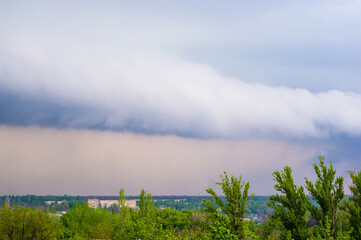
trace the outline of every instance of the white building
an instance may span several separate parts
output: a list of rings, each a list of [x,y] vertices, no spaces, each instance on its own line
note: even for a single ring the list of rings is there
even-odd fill
[[[96,208],[100,207],[99,206],[103,208],[106,207],[110,207],[115,204],[118,205],[118,200],[100,200],[95,198],[93,199],[88,199],[88,201],[87,201],[90,207]],[[126,206],[131,207],[129,208],[135,209],[136,207],[136,200],[126,200]]]

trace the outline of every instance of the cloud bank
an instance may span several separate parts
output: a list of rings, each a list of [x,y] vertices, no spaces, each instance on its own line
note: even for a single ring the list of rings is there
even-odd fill
[[[0,80],[1,98],[8,102],[0,107],[1,124],[55,126],[75,128],[94,128],[152,134],[170,134],[200,138],[241,138],[253,136],[276,136],[296,138],[323,137],[334,134],[361,135],[361,94],[357,92],[347,92],[339,90],[331,90],[316,92],[301,88],[291,88],[284,84],[277,87],[262,83],[256,84],[239,76],[225,75],[208,65],[191,60],[183,54],[182,49],[203,46],[218,47],[224,44],[244,49],[252,45],[275,51],[271,46],[289,46],[291,42],[302,49],[310,43],[345,45],[349,43],[356,44],[360,36],[352,30],[346,39],[332,34],[333,25],[349,10],[353,10],[341,22],[351,30],[359,18],[355,11],[361,5],[353,0],[346,4],[329,4],[325,9],[323,4],[313,4],[309,2],[302,4],[268,5],[257,13],[253,5],[247,6],[256,17],[245,16],[236,20],[237,14],[228,8],[221,10],[230,14],[217,25],[217,11],[213,11],[202,20],[193,12],[188,3],[181,7],[187,12],[175,14],[175,8],[166,4],[167,11],[162,11],[161,6],[156,4],[148,13],[138,6],[128,3],[113,8],[107,4],[99,5],[94,2],[88,5],[81,2],[73,6],[66,2],[62,4],[8,4],[9,11],[2,15],[4,19],[0,25]],[[319,36],[317,41],[311,36],[325,26],[324,35],[332,44]],[[280,72],[287,68],[288,75],[282,80],[287,84],[287,78],[293,78],[288,65],[283,65]],[[325,13],[333,13],[336,9],[341,10],[331,19],[326,18]],[[291,17],[289,12],[293,13],[292,24],[284,22]],[[313,24],[313,20],[322,20],[319,26]],[[355,60],[358,56],[356,50],[354,58],[346,58]],[[303,22],[305,14],[310,20]],[[251,59],[252,52],[244,57]],[[280,55],[270,54],[271,59]],[[342,26],[336,25],[338,30],[342,31]],[[319,81],[315,78],[305,82]],[[268,73],[263,71],[262,75],[267,77]],[[59,14],[58,9],[67,14]],[[275,30],[271,34],[267,29]],[[306,62],[314,56],[308,56]],[[240,68],[245,60],[240,61]],[[318,66],[318,61],[311,66]],[[257,72],[253,65],[252,72]],[[216,33],[223,28],[220,35]],[[83,8],[88,11],[77,11]]]
[[[197,137],[222,137],[229,138],[249,136],[256,134],[267,135],[277,135],[300,138],[305,137],[320,137],[338,133],[345,133],[359,136],[361,132],[361,95],[356,93],[346,93],[336,90],[314,94],[304,89],[293,89],[285,87],[274,87],[245,83],[238,79],[223,77],[207,66],[163,57],[156,58],[143,55],[135,57],[131,55],[113,56],[104,56],[93,54],[91,59],[81,54],[75,54],[73,50],[70,55],[58,54],[47,55],[35,66],[32,59],[23,56],[3,59],[1,66],[7,77],[2,76],[1,87],[17,94],[70,106],[79,105],[90,110],[73,114],[64,124],[73,127],[91,127],[98,124],[106,129],[125,130],[163,134],[171,134],[186,135],[190,133]],[[94,119],[91,113],[100,109],[102,113]],[[44,116],[48,115],[44,109],[38,109]],[[73,54],[78,57],[73,59]],[[19,66],[19,61],[24,64]]]

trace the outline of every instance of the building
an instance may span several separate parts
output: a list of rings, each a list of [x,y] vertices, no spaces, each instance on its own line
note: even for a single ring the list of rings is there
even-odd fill
[[[87,201],[90,207],[97,208],[100,206],[102,208],[106,207],[110,207],[115,204],[118,205],[118,200],[100,200],[95,198],[93,199],[88,199]],[[135,209],[136,207],[136,200],[126,200],[126,206],[131,207],[129,208]]]
[[[66,201],[64,200],[62,201],[45,201],[43,202],[47,205],[50,205],[55,204],[60,205],[64,202]]]

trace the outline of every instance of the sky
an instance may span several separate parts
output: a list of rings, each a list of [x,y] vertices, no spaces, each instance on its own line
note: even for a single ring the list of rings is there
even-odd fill
[[[237,176],[242,175],[244,181],[250,181],[251,191],[259,195],[274,194],[272,173],[287,165],[292,166],[296,184],[304,184],[304,177],[315,179],[312,164],[322,155],[335,166],[338,175],[344,176],[346,193],[350,183],[347,170],[359,170],[361,165],[361,2],[356,0],[322,1],[211,1],[5,1],[0,1],[0,163],[2,171],[0,178],[0,194],[28,194],[117,195],[121,187],[129,195],[137,195],[142,188],[155,195],[205,195],[207,187],[214,187],[223,171]]]

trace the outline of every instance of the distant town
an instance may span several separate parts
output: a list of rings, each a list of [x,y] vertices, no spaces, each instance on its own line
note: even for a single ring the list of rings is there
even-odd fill
[[[50,212],[52,208],[59,215],[65,214],[68,209],[72,209],[76,204],[80,205],[86,203],[93,208],[101,208],[114,209],[115,213],[119,211],[118,200],[118,196],[70,196],[66,195],[62,196],[55,196],[53,195],[45,196],[27,195],[21,196],[8,195],[4,196],[0,196],[0,205],[7,203],[5,202],[15,205],[25,205],[30,207],[41,206],[48,208]],[[183,210],[198,210],[202,209],[202,199],[209,199],[209,196],[194,196],[180,195],[169,196],[153,196],[153,200],[155,208],[160,209],[172,209],[180,211]],[[267,213],[270,213],[270,209],[267,205],[268,197],[264,196],[256,196],[256,197],[248,201],[247,205],[246,220],[251,220],[258,223],[266,222],[267,218]],[[137,209],[139,202],[139,196],[128,196],[125,204],[132,209]]]

